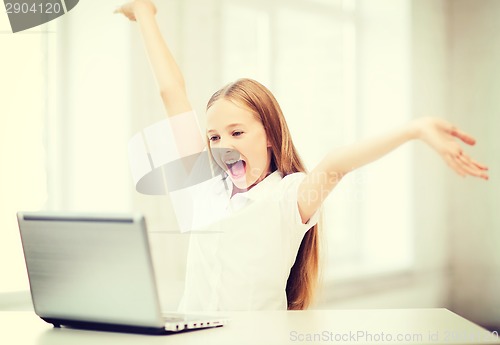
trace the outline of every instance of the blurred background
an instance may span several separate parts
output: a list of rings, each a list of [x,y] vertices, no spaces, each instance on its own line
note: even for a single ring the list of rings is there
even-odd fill
[[[416,117],[430,115],[443,117],[478,138],[478,144],[466,151],[490,167],[490,182],[456,176],[435,153],[419,142],[406,144],[389,156],[348,176],[329,198],[324,207],[322,284],[313,308],[414,308],[445,307],[490,329],[500,329],[500,219],[498,215],[500,128],[500,41],[500,1],[487,0],[157,0],[158,18],[163,34],[184,73],[190,97],[203,125],[206,102],[213,92],[225,84],[241,77],[255,78],[271,89],[283,108],[295,142],[309,169],[329,150],[398,126]],[[112,13],[121,1],[85,0],[65,16],[36,28],[12,35],[6,13],[0,13],[0,238],[0,310],[31,309],[27,279],[15,215],[17,210],[62,210],[112,212],[140,211],[146,214],[163,307],[175,310],[182,291],[188,236],[179,234],[168,196],[143,196],[135,192],[127,161],[127,143],[130,136],[165,116],[157,88],[135,23]]]

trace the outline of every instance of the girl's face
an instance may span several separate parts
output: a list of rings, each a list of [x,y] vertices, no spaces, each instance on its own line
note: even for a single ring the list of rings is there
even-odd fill
[[[269,145],[264,127],[251,111],[226,99],[218,99],[207,111],[207,133],[213,157],[217,163],[228,175],[236,187],[241,190],[248,190],[266,177],[269,172],[271,157]]]

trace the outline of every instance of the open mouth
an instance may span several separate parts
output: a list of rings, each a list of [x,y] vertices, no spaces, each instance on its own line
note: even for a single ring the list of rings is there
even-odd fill
[[[231,160],[225,162],[226,166],[227,166],[228,170],[232,177],[240,177],[244,175],[246,171],[246,162],[243,160]]]

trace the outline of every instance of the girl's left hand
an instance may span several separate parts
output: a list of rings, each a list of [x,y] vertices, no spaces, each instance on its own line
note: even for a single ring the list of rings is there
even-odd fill
[[[474,145],[476,141],[473,137],[457,128],[448,122],[439,118],[425,117],[417,119],[414,123],[416,126],[419,140],[421,139],[439,153],[448,165],[460,175],[464,177],[468,175],[482,178],[488,180],[487,167],[474,160],[463,151],[458,139],[468,145]]]
[[[127,17],[130,21],[136,21],[136,11],[139,9],[145,9],[154,16],[157,10],[155,4],[150,0],[133,0],[124,4],[116,9],[113,13],[120,13]]]

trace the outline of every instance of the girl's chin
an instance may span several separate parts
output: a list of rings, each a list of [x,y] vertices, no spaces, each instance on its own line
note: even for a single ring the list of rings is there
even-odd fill
[[[236,177],[229,175],[229,177],[236,188],[243,191],[248,190],[252,188],[262,180],[262,178],[257,177],[253,176],[249,177],[246,176]]]
[[[255,179],[251,179],[247,180],[247,178],[245,175],[240,177],[236,177],[229,175],[229,177],[236,188],[240,190],[247,190],[254,186],[255,184],[256,183],[252,181]]]
[[[247,183],[246,179],[241,179],[243,180],[237,179],[230,178],[233,184],[237,189],[242,190],[247,190],[251,184]]]

